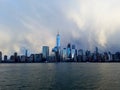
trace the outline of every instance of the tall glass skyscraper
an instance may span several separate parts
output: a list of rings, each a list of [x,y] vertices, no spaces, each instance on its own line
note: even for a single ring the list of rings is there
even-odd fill
[[[52,50],[54,53],[55,51],[56,60],[59,61],[60,61],[61,50],[60,49],[60,34],[58,33],[56,37],[56,45]]]
[[[54,52],[58,52],[59,54],[60,46],[60,35],[59,32],[56,36],[56,46],[51,50]]]

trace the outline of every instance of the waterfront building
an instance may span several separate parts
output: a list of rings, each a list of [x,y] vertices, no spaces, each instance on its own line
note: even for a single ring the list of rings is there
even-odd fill
[[[82,49],[79,49],[78,51],[78,55],[84,56],[82,55],[84,54]]]
[[[56,45],[59,50],[60,47],[60,42],[61,38],[60,40],[60,34],[58,33],[56,37]]]
[[[75,45],[72,45],[71,54],[72,61],[78,62],[77,61],[77,48],[76,50]]]
[[[70,59],[71,59],[71,46],[70,42],[67,46],[67,58]]]
[[[8,60],[7,55],[4,55],[4,62],[7,62]]]
[[[78,49],[78,53],[77,60],[78,62],[82,62],[83,60],[83,50],[81,48],[79,51]]]
[[[17,53],[16,51],[14,54],[14,62],[18,62]]]
[[[22,55],[20,61],[21,62],[26,62],[26,56],[24,55]]]
[[[108,52],[108,61],[111,62],[112,60],[112,56],[111,52]]]
[[[60,39],[60,34],[58,33],[56,37],[56,46],[51,50],[55,53],[56,61],[59,62],[60,60],[60,58],[61,54],[60,56],[61,52]]]
[[[29,58],[29,62],[34,62],[34,54],[31,54]]]
[[[47,46],[43,46],[42,49],[43,59],[48,60],[49,54],[49,47]]]
[[[34,57],[34,62],[42,62],[42,56],[43,58],[42,54],[35,54]]]
[[[55,53],[51,53],[51,56],[50,54],[48,62],[56,62],[56,60]]]
[[[63,47],[62,54],[63,61],[67,59],[67,50],[68,49],[64,48]]]
[[[17,56],[18,63],[19,62],[20,62],[21,59],[20,56]]]
[[[114,58],[116,62],[120,62],[120,52],[116,52]]]
[[[85,62],[86,60],[87,62],[91,61],[91,53],[88,49],[85,53],[86,58]]]
[[[25,50],[25,56],[28,57],[28,50]]]
[[[76,53],[75,45],[72,45],[71,56],[72,60],[73,58],[74,60]]]
[[[108,59],[108,53],[106,52],[104,52],[104,61],[106,62],[110,61]]]
[[[10,57],[10,62],[14,62],[14,56],[12,54]]]
[[[26,57],[25,61],[28,62],[29,62],[28,57],[28,50],[25,50],[25,57]]]

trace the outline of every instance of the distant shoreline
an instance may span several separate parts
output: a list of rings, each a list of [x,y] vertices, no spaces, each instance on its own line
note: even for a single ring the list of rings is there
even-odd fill
[[[7,62],[4,62],[0,63],[1,64],[37,64],[37,63],[41,64],[54,63],[120,63],[120,62],[31,62],[33,63],[29,62],[9,62],[11,63]]]

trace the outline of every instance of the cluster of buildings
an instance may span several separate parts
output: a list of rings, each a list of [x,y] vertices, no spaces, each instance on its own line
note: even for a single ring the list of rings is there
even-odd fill
[[[42,62],[120,62],[120,52],[115,52],[117,53],[113,54],[110,52],[99,53],[99,51],[97,47],[96,47],[94,52],[92,52],[88,50],[84,51],[81,49],[76,49],[75,45],[73,44],[68,43],[68,46],[67,44],[66,48],[61,49],[60,40],[60,34],[58,33],[56,37],[56,46],[52,49],[52,53],[50,55],[49,51],[50,53],[49,48],[49,46],[43,46],[42,49],[42,53],[35,54],[31,54],[29,57],[27,53],[28,52],[26,49],[25,54],[26,55],[18,55],[17,52],[16,52],[8,58],[8,56],[6,55],[2,56],[2,52],[0,52],[0,62],[3,63],[25,63]]]

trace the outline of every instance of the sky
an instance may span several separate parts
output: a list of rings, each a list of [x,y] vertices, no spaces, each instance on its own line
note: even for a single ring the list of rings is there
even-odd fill
[[[0,0],[0,50],[5,54],[12,54],[13,52],[17,52],[21,54],[24,54],[25,49],[27,49],[32,53],[37,53],[41,52],[42,45],[43,46],[50,46],[50,50],[51,49],[55,46],[56,34],[59,32],[61,36],[61,45],[62,47],[66,47],[68,43],[75,44],[78,49],[82,49],[86,50],[86,49],[94,51],[94,50],[96,46],[102,51],[110,51],[112,52],[119,51],[120,49],[120,2],[119,0]]]

